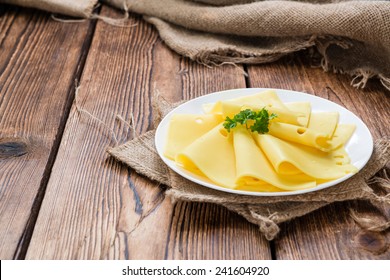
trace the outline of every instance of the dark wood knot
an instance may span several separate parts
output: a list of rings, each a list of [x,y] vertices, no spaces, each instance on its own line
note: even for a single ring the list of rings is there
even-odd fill
[[[0,140],[0,158],[6,158],[19,157],[24,155],[28,152],[26,143],[18,140],[19,141],[5,140]]]
[[[360,233],[355,237],[355,241],[358,245],[360,247],[375,254],[381,254],[387,251],[388,245],[384,236],[380,233],[374,232],[365,231]]]

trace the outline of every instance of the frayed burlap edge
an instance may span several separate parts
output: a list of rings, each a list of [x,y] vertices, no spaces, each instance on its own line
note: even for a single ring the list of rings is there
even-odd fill
[[[164,42],[172,49],[181,55],[186,56],[202,65],[211,66],[226,64],[261,64],[274,62],[287,55],[292,53],[311,48],[322,57],[321,67],[326,72],[331,71],[335,73],[346,74],[352,76],[351,85],[356,88],[364,88],[369,79],[376,77],[386,89],[390,90],[390,77],[367,64],[363,66],[351,65],[348,63],[338,61],[328,50],[332,47],[337,46],[346,53],[339,54],[347,57],[355,55],[351,48],[355,45],[359,45],[360,42],[341,37],[319,35],[315,34],[309,36],[285,38],[264,38],[264,40],[273,40],[277,43],[271,48],[261,47],[257,50],[249,49],[243,44],[239,43],[239,38],[235,41],[225,43],[226,35],[214,34],[206,35],[198,31],[189,31],[157,18],[144,16],[144,19],[155,26]],[[211,42],[215,41],[214,46],[195,47],[195,44],[189,43],[197,37],[206,36]],[[186,46],[189,44],[193,45],[190,47]],[[356,58],[361,56],[356,54]],[[289,42],[288,46],[285,42]],[[377,55],[380,55],[380,50]]]
[[[131,11],[144,15],[144,19],[155,26],[164,42],[172,49],[178,53],[200,63],[208,66],[240,63],[255,64],[272,62],[286,55],[303,49],[312,48],[316,49],[323,57],[323,68],[326,72],[330,69],[337,73],[349,74],[353,77],[351,84],[357,88],[364,88],[368,80],[375,77],[379,79],[385,88],[390,89],[390,69],[386,65],[388,61],[389,51],[387,44],[389,30],[386,24],[389,10],[379,1],[358,1],[349,5],[349,0],[326,1],[329,5],[322,5],[323,1],[286,1],[278,3],[271,1],[252,1],[229,1],[229,3],[240,4],[236,9],[223,5],[217,8],[210,4],[200,4],[193,1],[185,1],[169,0],[162,2],[141,1],[126,0]],[[364,18],[372,24],[371,28],[361,24],[360,18]],[[112,5],[119,7],[120,0],[110,0]],[[341,45],[337,53],[327,51]],[[344,20],[347,14],[350,20]],[[342,9],[346,13],[339,13]],[[307,28],[298,28],[305,25]],[[209,3],[212,1],[201,1]]]
[[[90,18],[92,15],[93,8],[98,4],[98,0],[86,0],[72,1],[68,0],[64,1],[58,0],[53,1],[47,0],[40,1],[32,0],[2,0],[0,2],[10,4],[39,9],[54,13],[75,17],[84,18]]]

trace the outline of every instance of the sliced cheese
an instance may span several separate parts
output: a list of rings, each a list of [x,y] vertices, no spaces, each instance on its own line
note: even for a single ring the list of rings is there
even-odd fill
[[[220,114],[222,113],[222,109],[221,102],[219,101],[215,103],[207,103],[202,105],[202,109],[205,114]]]
[[[259,97],[265,105],[267,107],[274,107],[285,110],[289,110],[288,109],[284,103],[282,102],[277,94],[274,90],[268,90],[258,94]]]
[[[181,151],[190,144],[204,134],[222,122],[222,117],[217,115],[210,115],[174,114],[170,120],[168,131],[167,138],[164,149],[164,156],[170,159],[174,159],[177,153]]]
[[[334,179],[342,177],[347,174],[357,172],[357,169],[352,165],[344,161],[345,154],[342,150],[338,150],[326,153],[310,147],[289,142],[279,139],[271,135],[262,135],[256,134],[255,139],[256,141],[261,148],[278,174],[291,174],[290,168],[293,167],[299,170],[310,177],[326,180]]]
[[[333,150],[337,149],[345,145],[351,137],[353,134],[356,128],[356,126],[352,124],[338,124],[331,140],[328,142],[330,146],[330,149]]]
[[[314,179],[307,176],[286,176],[277,174],[271,164],[262,151],[256,144],[250,132],[244,126],[239,126],[233,130],[234,147],[236,162],[236,171],[237,177],[236,182],[238,186],[245,186],[264,185],[265,182],[283,190],[294,190],[314,187],[316,183]]]
[[[329,138],[332,138],[339,120],[339,113],[337,112],[316,112],[311,114],[310,120],[308,126],[308,128],[319,132],[326,135],[328,139]]]
[[[250,109],[254,111],[259,111],[263,109],[263,108],[267,109],[269,114],[275,114],[278,116],[272,121],[276,122],[280,122],[298,125],[299,123],[298,118],[302,116],[302,114],[295,112],[289,111],[291,110],[281,108],[273,107],[262,106],[250,105],[243,105],[234,103],[229,101],[229,102],[221,102],[222,110],[222,116],[224,120],[227,117],[233,118],[238,113],[243,110]]]
[[[323,151],[329,151],[331,146],[328,142],[328,135],[309,128],[288,124],[277,122],[271,122],[269,125],[269,134],[282,139],[293,142],[312,147],[316,148]]]
[[[188,146],[176,156],[175,161],[187,170],[191,172],[201,173],[208,177],[212,181],[217,184],[227,188],[234,188],[236,179],[236,168],[235,157],[231,134],[227,134],[227,136],[223,133],[224,129],[221,125],[219,125],[200,137]]]
[[[223,103],[226,103],[225,106],[236,105],[234,106],[240,108],[244,106],[252,106],[255,108],[262,108],[266,106],[269,107],[276,107],[281,109],[288,110],[288,109],[280,99],[274,90],[268,90],[253,95],[243,96],[213,103],[204,104],[202,107],[205,113],[210,114],[218,114],[222,113]],[[229,109],[225,108],[226,112],[225,116],[230,116]]]
[[[263,92],[255,94],[246,96],[244,96],[235,98],[222,101],[219,101],[215,103],[204,104],[202,107],[205,113],[212,114],[222,114],[223,106],[222,104],[224,103],[228,104],[224,106],[229,106],[229,104],[235,105],[238,109],[245,105],[251,105],[255,106],[264,107],[265,105],[262,99],[261,98],[261,94],[262,96]],[[239,112],[241,110],[239,109],[235,111]],[[224,109],[227,110],[227,108]]]
[[[302,116],[298,117],[298,124],[301,126],[307,127],[308,125],[311,113],[311,106],[310,102],[292,102],[288,103],[285,103],[286,107],[291,111],[298,113]]]
[[[348,174],[357,172],[357,168],[350,164],[350,159],[344,147],[354,132],[356,126],[347,124],[338,124],[339,114],[335,112],[311,112],[310,102],[293,102],[284,104],[279,98],[275,91],[270,90],[264,92],[203,105],[204,114],[200,115],[181,114],[172,116],[170,121],[164,153],[166,157],[175,160],[177,164],[192,173],[204,177],[204,180],[231,189],[259,192],[271,192],[290,191],[315,187],[316,185],[342,177]],[[247,109],[258,111],[264,108],[278,116],[270,121],[268,134],[261,134],[250,132],[246,126],[238,125],[228,133],[222,124],[227,116],[232,118],[241,111]],[[250,120],[247,124],[248,128],[252,124]]]

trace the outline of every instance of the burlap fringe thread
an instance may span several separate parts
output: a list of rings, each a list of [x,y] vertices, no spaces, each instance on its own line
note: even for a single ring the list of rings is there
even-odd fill
[[[124,14],[122,18],[114,18],[106,16],[104,16],[94,13],[89,13],[91,14],[85,17],[87,18],[79,19],[66,19],[60,18],[56,15],[52,14],[51,17],[53,20],[64,23],[77,23],[84,22],[88,20],[100,20],[110,25],[118,27],[134,27],[138,25],[136,24],[127,24],[127,22],[129,18],[129,14],[128,7],[125,0],[124,2],[123,0],[123,8]],[[101,3],[97,3],[95,7],[95,9],[99,7]]]
[[[144,16],[145,20],[154,25],[165,43],[176,52],[204,65],[218,65],[222,63],[236,64],[240,63],[255,64],[273,62],[286,55],[305,49],[316,49],[323,58],[323,71],[332,70],[337,73],[348,74],[353,77],[351,85],[357,88],[364,88],[370,78],[377,77],[386,89],[390,90],[389,53],[388,41],[390,29],[387,24],[390,14],[389,6],[380,1],[364,1],[334,0],[279,1],[243,0],[213,0],[209,1],[187,0],[142,1],[128,0],[129,9]],[[110,0],[111,5],[117,6],[119,0]],[[370,22],[371,26],[362,26],[363,21]]]
[[[153,1],[121,0],[103,0],[108,4],[124,10],[124,18],[114,18],[94,14],[93,10],[98,4],[98,0],[83,0],[79,1],[63,0],[0,0],[0,2],[38,8],[56,13],[85,19],[62,19],[52,14],[54,20],[71,23],[92,19],[102,20],[108,24],[121,27],[132,27],[137,25],[127,23],[129,10],[144,15],[145,20],[154,25],[165,43],[176,52],[209,67],[230,64],[246,74],[237,64],[253,64],[273,62],[286,55],[305,49],[316,50],[322,57],[322,67],[325,71],[332,70],[336,73],[348,74],[352,76],[351,85],[357,88],[364,88],[370,79],[376,77],[386,89],[390,90],[389,45],[390,28],[387,23],[390,18],[390,7],[381,1],[319,0],[290,1],[234,0],[157,0]],[[230,5],[240,5],[235,8]]]
[[[274,239],[280,231],[279,224],[307,214],[336,201],[361,200],[370,201],[374,206],[390,205],[389,189],[390,181],[385,170],[386,165],[390,158],[390,138],[385,138],[375,141],[374,152],[364,169],[350,179],[332,187],[315,192],[291,196],[261,197],[238,195],[218,191],[198,185],[180,176],[168,168],[159,157],[156,151],[154,143],[155,130],[146,133],[126,143],[114,148],[108,148],[108,153],[118,160],[128,165],[138,173],[161,184],[168,186],[166,193],[174,203],[178,200],[196,202],[215,203],[221,205],[245,218],[250,222],[259,226],[259,230],[263,233],[268,240]],[[171,110],[179,104],[171,104],[165,100],[157,97],[153,103],[155,125]],[[389,228],[389,222],[379,224],[374,220],[366,218],[359,218],[353,211],[351,215],[360,226],[368,230],[382,231]],[[374,177],[381,169],[384,175],[380,177]]]

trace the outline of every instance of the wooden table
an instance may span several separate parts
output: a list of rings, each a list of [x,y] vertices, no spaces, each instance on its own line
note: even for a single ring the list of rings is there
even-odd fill
[[[0,5],[0,259],[17,259],[390,259],[390,234],[363,232],[350,217],[349,207],[353,207],[360,215],[377,211],[367,203],[359,202],[337,203],[283,225],[281,235],[274,241],[268,242],[254,226],[241,217],[219,206],[208,204],[179,202],[174,205],[164,195],[164,189],[111,158],[105,150],[115,144],[115,137],[120,144],[134,137],[132,130],[115,118],[118,114],[128,121],[133,114],[137,133],[143,133],[150,129],[152,120],[151,97],[156,88],[170,101],[189,99],[212,92],[231,88],[268,87],[297,90],[321,96],[344,106],[362,118],[376,139],[390,134],[390,97],[378,81],[371,81],[365,90],[357,90],[350,86],[351,77],[324,72],[307,64],[303,55],[289,56],[276,63],[266,65],[205,67],[180,56],[168,49],[153,27],[134,14],[130,15],[129,24],[137,24],[132,27],[122,28],[109,25],[101,21],[86,21],[79,23],[63,23],[52,20],[48,13]],[[81,86],[77,98],[78,106],[102,121],[112,132],[85,113],[77,111],[74,103],[76,79]],[[104,16],[121,17],[120,11],[104,6],[99,12]],[[244,77],[242,69],[249,74]]]

